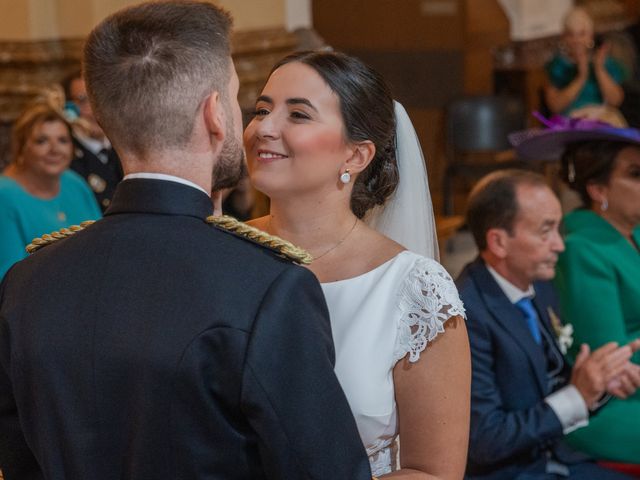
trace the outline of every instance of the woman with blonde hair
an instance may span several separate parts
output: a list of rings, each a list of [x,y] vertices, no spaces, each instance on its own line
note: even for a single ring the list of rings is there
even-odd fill
[[[0,176],[0,268],[0,279],[14,263],[27,255],[25,248],[34,238],[86,220],[96,220],[102,216],[90,188],[80,176],[68,170],[72,157],[72,144],[69,125],[61,114],[47,103],[37,103],[25,110],[16,121],[12,131],[11,162]]]
[[[582,108],[592,109],[583,114],[578,111],[577,116],[593,115],[592,107],[604,105],[609,108],[619,108],[624,98],[624,92],[620,85],[625,78],[624,68],[609,55],[609,46],[606,41],[601,45],[597,45],[593,20],[584,8],[576,7],[569,11],[565,18],[562,48],[546,66],[548,80],[545,90],[545,100],[552,113],[568,115]]]

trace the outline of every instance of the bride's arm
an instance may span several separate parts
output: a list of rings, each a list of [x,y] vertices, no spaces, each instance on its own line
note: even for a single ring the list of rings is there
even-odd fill
[[[394,383],[398,413],[400,444],[400,464],[403,469],[382,477],[392,479],[451,479],[459,480],[463,478],[467,459],[470,413],[470,390],[471,374],[470,351],[465,323],[461,317],[455,316],[446,321],[444,333],[437,336],[426,348],[415,363],[410,363],[407,356],[396,364],[394,371]]]

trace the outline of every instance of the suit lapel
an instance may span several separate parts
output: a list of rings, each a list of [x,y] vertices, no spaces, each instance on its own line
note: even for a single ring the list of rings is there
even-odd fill
[[[472,274],[488,310],[496,321],[504,330],[522,349],[527,356],[531,367],[535,374],[536,379],[542,395],[547,395],[547,383],[546,361],[543,350],[535,341],[527,326],[521,311],[511,303],[489,272],[480,258],[470,273]]]
[[[564,368],[564,357],[557,342],[557,337],[549,316],[549,308],[551,308],[550,303],[545,300],[542,295],[536,294],[533,300],[533,302],[539,317],[541,326],[545,331],[550,342],[550,346],[554,351],[555,355],[559,358],[558,362],[561,369]]]

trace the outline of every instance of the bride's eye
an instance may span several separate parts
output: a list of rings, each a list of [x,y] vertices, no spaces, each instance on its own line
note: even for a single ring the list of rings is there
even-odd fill
[[[269,114],[269,111],[265,108],[256,108],[254,112],[253,113],[254,116],[265,116]]]
[[[290,114],[293,119],[300,120],[309,120],[311,117],[305,113],[298,111],[294,111]]]

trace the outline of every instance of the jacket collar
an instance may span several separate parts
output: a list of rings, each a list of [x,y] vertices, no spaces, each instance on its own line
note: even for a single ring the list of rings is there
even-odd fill
[[[213,209],[210,197],[195,188],[175,182],[153,179],[127,179],[118,184],[112,201],[104,216],[122,213],[144,213],[192,216],[203,220],[212,214]]]
[[[490,273],[481,257],[477,257],[475,261],[470,265],[469,272],[489,312],[495,320],[513,339],[522,349],[526,353],[535,376],[542,395],[547,395],[547,382],[546,361],[543,349],[536,343],[528,329],[522,313],[516,306],[512,304]],[[536,296],[533,300],[543,324],[548,322],[546,312],[541,309],[540,299]]]

